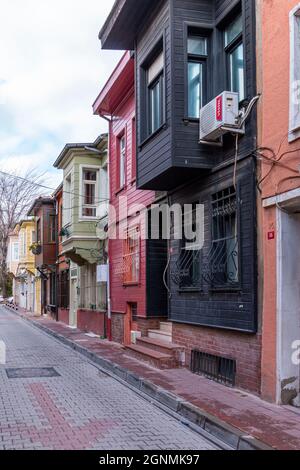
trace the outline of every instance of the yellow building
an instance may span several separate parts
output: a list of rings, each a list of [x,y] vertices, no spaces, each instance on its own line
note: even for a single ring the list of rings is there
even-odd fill
[[[14,296],[17,301],[18,306],[28,311],[41,314],[40,307],[41,281],[37,276],[35,265],[35,258],[30,248],[35,240],[35,221],[31,218],[22,220],[17,226],[16,230],[18,234],[19,252],[18,267],[17,265],[15,288]]]

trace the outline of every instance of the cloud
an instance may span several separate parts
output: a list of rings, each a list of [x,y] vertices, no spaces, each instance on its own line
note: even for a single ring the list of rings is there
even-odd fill
[[[98,33],[113,4],[113,0],[88,0],[84,2],[77,0],[14,0],[8,1],[2,0],[0,22],[0,55],[1,59],[0,80],[0,165],[9,169],[37,167],[42,171],[49,170],[52,179],[53,175],[52,165],[63,146],[68,142],[92,141],[102,132],[108,130],[105,121],[92,115],[92,104],[104,84],[121,56],[121,52],[101,51]]]

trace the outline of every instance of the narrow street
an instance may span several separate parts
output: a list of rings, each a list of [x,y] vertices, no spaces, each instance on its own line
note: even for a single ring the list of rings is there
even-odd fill
[[[83,357],[32,326],[0,306],[0,339],[6,343],[6,365],[0,365],[0,450],[9,449],[54,449],[133,450],[137,449],[186,450],[211,450],[215,448],[212,444],[142,398],[112,378],[101,372]],[[45,377],[31,377],[35,374]]]

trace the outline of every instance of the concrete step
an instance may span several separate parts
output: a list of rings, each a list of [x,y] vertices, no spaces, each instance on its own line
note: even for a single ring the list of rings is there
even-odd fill
[[[172,323],[170,322],[160,322],[160,330],[167,332],[171,334],[172,334]]]
[[[184,352],[184,348],[181,346],[168,342],[160,340],[147,337],[142,337],[137,339],[137,343],[136,344],[141,346],[146,347],[152,350],[171,355],[179,362],[180,362],[180,357],[182,352]]]
[[[147,363],[161,370],[166,369],[171,369],[177,367],[177,361],[169,354],[162,353],[158,351],[155,351],[147,347],[141,346],[137,344],[135,345],[130,345],[125,348],[129,352],[130,356],[134,357],[137,359]]]
[[[150,338],[159,340],[164,341],[170,343],[172,342],[172,334],[168,332],[161,330],[151,329],[149,330],[148,331],[148,337]]]

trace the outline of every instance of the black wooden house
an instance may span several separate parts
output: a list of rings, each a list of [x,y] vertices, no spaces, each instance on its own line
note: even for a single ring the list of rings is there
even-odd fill
[[[255,0],[118,0],[100,33],[102,48],[130,50],[135,52],[136,65],[137,179],[138,188],[156,190],[162,202],[185,204],[203,204],[205,217],[205,242],[202,250],[186,250],[186,240],[172,240],[169,244],[170,261],[167,280],[170,291],[167,317],[173,324],[173,341],[187,347],[186,364],[194,370],[256,392],[260,390],[260,339],[257,303],[256,192],[256,165],[252,155],[256,147],[257,121],[255,107],[246,122],[245,134],[238,139],[238,150],[236,159],[236,137],[229,132],[224,137],[222,146],[199,143],[199,109],[226,90],[239,93],[240,108],[245,108],[256,94],[256,37]],[[162,279],[156,279],[156,283],[162,284]]]

